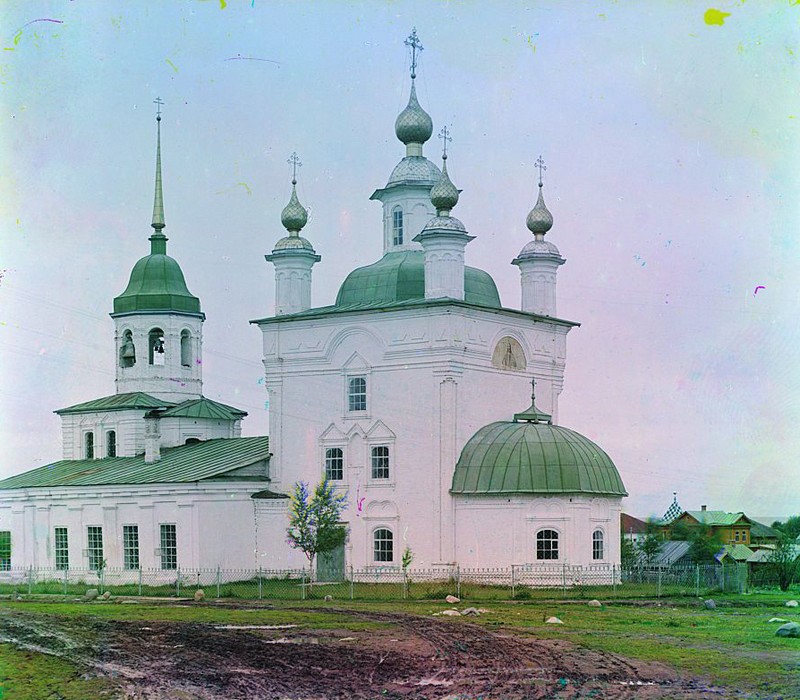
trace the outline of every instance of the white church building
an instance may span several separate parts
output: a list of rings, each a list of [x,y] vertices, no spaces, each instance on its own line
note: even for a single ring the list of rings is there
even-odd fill
[[[565,260],[545,236],[553,225],[540,178],[538,200],[526,219],[533,238],[512,260],[522,285],[520,308],[503,307],[491,275],[464,262],[474,234],[453,213],[460,195],[447,173],[447,130],[441,170],[422,153],[434,123],[418,102],[415,91],[417,36],[412,32],[411,91],[407,107],[398,115],[394,130],[406,153],[371,197],[382,205],[382,225],[375,228],[375,249],[382,239],[382,257],[345,275],[334,305],[311,308],[312,267],[322,260],[302,233],[308,218],[294,188],[280,219],[288,232],[266,257],[275,269],[275,314],[252,321],[261,331],[270,413],[269,437],[240,438],[243,411],[202,397],[202,323],[200,300],[190,294],[178,263],[167,255],[160,166],[160,116],[151,253],[135,264],[126,290],[114,300],[116,394],[55,411],[62,417],[64,460],[0,481],[0,567],[95,567],[183,569],[204,567],[280,569],[303,566],[306,557],[286,545],[288,495],[298,480],[315,484],[325,477],[348,496],[342,519],[350,534],[340,550],[318,560],[321,577],[344,567],[398,567],[406,546],[414,553],[414,566],[506,567],[512,565],[619,564],[621,500],[627,493],[609,456],[591,440],[558,424],[558,400],[564,384],[567,333],[578,324],[557,317],[555,275]],[[532,384],[537,397],[525,408]]]

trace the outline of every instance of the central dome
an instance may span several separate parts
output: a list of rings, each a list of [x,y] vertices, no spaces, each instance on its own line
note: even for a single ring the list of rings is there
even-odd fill
[[[181,269],[177,261],[165,254],[154,253],[143,257],[134,265],[129,282],[124,292],[114,299],[114,314],[148,311],[191,313],[197,315],[201,313],[200,300],[189,292]]]
[[[506,422],[492,423],[478,430],[463,448],[453,475],[451,493],[469,495],[532,494],[578,494],[622,496],[628,495],[618,472],[610,458],[597,444],[575,431],[541,422]]]
[[[425,298],[424,262],[426,257],[423,251],[413,250],[387,253],[376,263],[353,270],[341,285],[336,301],[336,306],[347,306],[357,304],[378,304]],[[465,302],[477,305],[501,308],[500,298],[494,281],[488,273],[477,268],[465,267]]]

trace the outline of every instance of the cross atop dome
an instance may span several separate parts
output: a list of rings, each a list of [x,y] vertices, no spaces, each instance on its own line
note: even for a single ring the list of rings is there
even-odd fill
[[[411,79],[413,80],[416,78],[417,52],[421,52],[424,48],[421,43],[417,35],[415,26],[409,36],[404,42],[406,46],[410,47],[412,55],[411,64]]]
[[[293,152],[287,162],[292,165],[292,184],[295,185],[297,184],[296,176],[298,167],[303,167],[296,152]]]
[[[539,168],[539,187],[543,187],[543,171],[548,170],[544,163],[541,153],[535,163],[535,167]]]
[[[438,135],[439,138],[442,139],[443,145],[443,154],[442,156],[443,160],[447,160],[447,143],[452,142],[452,138],[449,134],[449,131],[446,126],[443,126]]]

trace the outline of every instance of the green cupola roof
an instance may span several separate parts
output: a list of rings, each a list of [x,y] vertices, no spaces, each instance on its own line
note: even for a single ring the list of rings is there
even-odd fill
[[[147,312],[178,313],[203,316],[200,307],[200,300],[189,292],[181,268],[177,262],[166,254],[167,237],[162,233],[165,226],[161,170],[160,125],[160,100],[159,105],[159,113],[157,117],[157,148],[155,194],[152,227],[155,231],[150,237],[151,253],[137,261],[132,270],[129,282],[123,293],[114,299],[112,315]]]
[[[563,427],[552,425],[550,416],[538,410],[533,401],[530,408],[514,416],[514,420],[494,422],[480,429],[468,440],[461,453],[453,475],[451,493],[467,495],[558,494],[579,494],[617,496],[627,496],[625,488],[613,461],[599,446],[581,434]]]
[[[425,298],[424,262],[426,253],[416,250],[408,250],[387,253],[375,263],[353,270],[342,283],[336,299],[336,307],[364,304],[381,304]],[[465,267],[465,302],[473,304],[497,308],[501,307],[499,295],[495,282],[487,272],[476,268]]]

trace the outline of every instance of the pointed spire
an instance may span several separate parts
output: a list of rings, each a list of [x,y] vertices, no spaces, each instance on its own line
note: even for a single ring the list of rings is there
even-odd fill
[[[446,126],[444,126],[439,133],[439,138],[443,139],[443,152],[442,159],[443,163],[441,176],[438,182],[431,190],[431,201],[437,211],[437,216],[448,216],[459,200],[459,193],[457,188],[453,184],[449,177],[446,166],[447,154],[447,145],[448,141],[453,141]]]
[[[543,412],[536,408],[535,403],[535,379],[531,378],[531,405],[526,411],[514,415],[513,422],[531,422],[536,423],[545,422],[552,425],[552,416]]]
[[[415,84],[417,61],[417,53],[422,51],[423,47],[417,36],[415,27],[410,36],[404,41],[405,45],[410,47],[412,55],[411,62],[411,87],[408,105],[397,117],[395,125],[395,131],[398,139],[412,150],[408,155],[422,155],[421,146],[432,136],[433,126],[431,118],[422,108],[417,100]]]
[[[157,151],[156,166],[155,189],[153,215],[151,227],[155,230],[149,239],[151,242],[151,254],[165,254],[167,237],[161,232],[165,227],[162,185],[161,162],[160,126],[161,118],[161,107],[163,102],[159,96],[154,101],[157,106]]]
[[[542,179],[543,171],[547,169],[541,155],[540,155],[535,164],[539,171],[539,192],[537,202],[534,208],[529,212],[526,223],[528,228],[534,235],[536,240],[543,240],[546,233],[552,228],[553,222],[553,218],[545,204],[543,194],[543,183]]]

